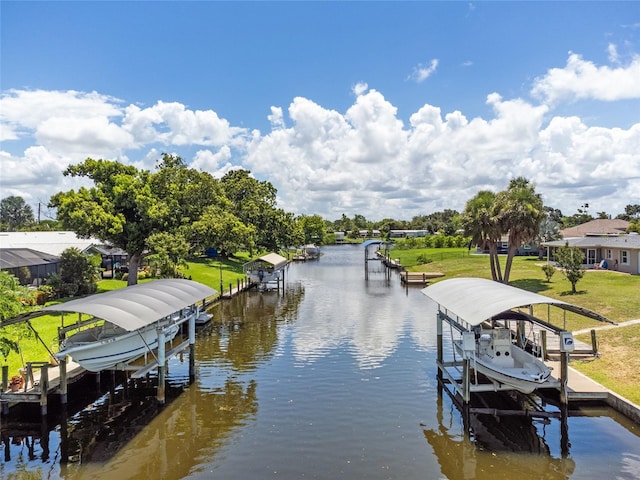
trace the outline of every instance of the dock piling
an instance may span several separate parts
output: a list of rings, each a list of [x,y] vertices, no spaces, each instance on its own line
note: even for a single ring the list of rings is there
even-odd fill
[[[195,316],[192,316],[189,320],[188,328],[189,342],[189,381],[192,382],[195,380],[195,320]]]
[[[40,381],[40,411],[42,416],[47,416],[47,396],[49,388],[49,364],[41,366]]]
[[[165,346],[166,341],[165,336],[164,330],[160,327],[157,332],[158,334],[158,347],[157,352],[158,374],[157,401],[161,404],[165,404],[165,375],[166,369]]]

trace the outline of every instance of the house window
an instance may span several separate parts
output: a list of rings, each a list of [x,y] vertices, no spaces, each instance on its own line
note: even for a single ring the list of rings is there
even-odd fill
[[[612,250],[611,249],[607,249],[606,252],[606,257],[607,259],[611,259],[613,258],[612,254]]]
[[[624,265],[628,265],[629,263],[629,252],[625,250],[621,250],[620,253],[620,263]]]

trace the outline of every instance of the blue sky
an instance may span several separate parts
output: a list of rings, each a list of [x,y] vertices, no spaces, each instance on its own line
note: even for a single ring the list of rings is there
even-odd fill
[[[403,219],[448,208],[463,210],[465,202],[482,189],[503,190],[511,177],[523,175],[534,182],[545,203],[570,215],[587,202],[592,212],[622,213],[626,204],[640,204],[640,3],[628,2],[1,2],[0,196],[22,195],[29,204],[46,203],[51,194],[80,185],[60,174],[65,167],[90,157],[114,159],[151,170],[162,152],[177,153],[193,166],[219,176],[232,168],[246,168],[277,186],[281,208],[301,214],[320,214],[329,220],[360,213],[373,220],[388,217]]]

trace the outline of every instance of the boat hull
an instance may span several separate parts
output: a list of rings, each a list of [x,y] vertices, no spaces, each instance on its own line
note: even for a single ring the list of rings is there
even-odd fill
[[[539,380],[523,378],[526,375],[531,375],[529,371],[522,369],[512,367],[511,371],[504,369],[499,370],[476,358],[475,361],[475,367],[478,372],[499,383],[506,384],[523,393],[531,393],[535,390],[543,387],[549,376],[549,374]]]
[[[530,393],[539,388],[544,388],[551,377],[551,369],[544,364],[541,360],[510,342],[505,341],[504,335],[498,335],[492,333],[483,335],[492,337],[484,345],[481,340],[475,342],[475,351],[463,351],[462,342],[454,342],[457,351],[470,359],[472,368],[492,381],[506,385],[523,393]]]
[[[58,352],[55,356],[61,359],[69,356],[82,367],[88,371],[97,372],[116,368],[118,364],[125,364],[158,347],[158,338],[157,325],[153,324],[141,329],[91,342],[74,342],[73,336],[69,337],[65,347]],[[176,322],[163,326],[166,341],[172,340],[179,331],[179,326]]]

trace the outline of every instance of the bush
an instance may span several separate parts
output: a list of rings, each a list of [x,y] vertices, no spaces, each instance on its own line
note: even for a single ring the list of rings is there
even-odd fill
[[[547,263],[541,267],[545,275],[547,283],[548,282],[550,282],[552,277],[557,269],[552,265]]]
[[[424,254],[419,254],[416,259],[419,264],[425,264],[430,263],[433,261]]]
[[[40,306],[41,306],[45,305],[48,299],[48,295],[44,292],[40,290],[38,290],[35,295],[36,295],[36,304]]]

